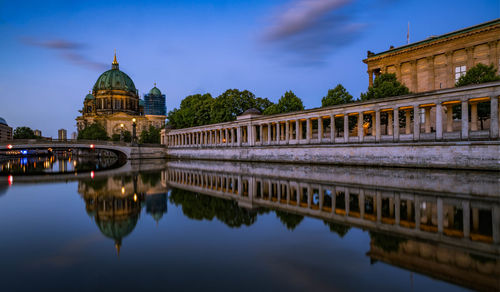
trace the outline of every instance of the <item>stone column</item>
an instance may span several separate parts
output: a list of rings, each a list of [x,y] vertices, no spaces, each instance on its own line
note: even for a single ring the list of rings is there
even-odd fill
[[[373,70],[369,70],[368,72],[369,78],[369,87],[372,87],[373,85]]]
[[[268,136],[267,141],[268,139],[267,144],[269,145],[271,144],[272,132],[272,125],[273,124],[269,123],[267,125],[267,129],[268,133],[267,131]]]
[[[434,56],[429,56],[431,57],[427,57],[428,75],[428,81],[430,85],[431,86],[427,89],[430,90],[434,90],[435,88],[435,80],[434,61]]]
[[[298,118],[295,122],[295,139],[298,143],[299,137],[300,122]]]
[[[289,144],[290,136],[290,121],[288,120],[286,120],[285,125],[285,136],[286,144]]]
[[[437,217],[438,233],[442,233],[443,231],[443,202],[442,198],[438,198],[437,201]]]
[[[349,139],[349,127],[348,114],[344,114],[344,142],[347,143],[348,143]]]
[[[302,136],[303,132],[303,125],[302,121],[299,120],[298,129],[299,129],[298,134],[298,140],[302,140],[303,134]]]
[[[387,114],[387,135],[393,135],[393,113],[392,111],[388,111]]]
[[[331,114],[333,115],[330,115],[330,142],[333,143],[335,142],[335,134],[336,136],[335,130],[336,132],[335,125],[335,115]]]
[[[447,110],[446,123],[446,132],[452,132],[453,130],[453,105],[451,104],[447,104],[446,106]]]
[[[411,114],[409,110],[407,108],[405,111],[405,134],[410,134],[411,132]],[[415,116],[415,113],[414,114]]]
[[[237,145],[240,146],[242,145],[242,133],[241,126],[238,126],[237,129]],[[237,189],[241,192],[241,188]],[[240,182],[241,184],[241,179]]]
[[[440,140],[441,139],[443,138],[443,134],[442,119],[442,106],[440,102],[437,102],[436,105],[436,139]]]
[[[251,124],[247,125],[247,141],[249,146],[253,146],[254,145],[256,133],[255,134],[256,129],[254,125],[249,125]]]
[[[323,126],[323,120],[321,116],[319,116],[317,121],[318,125],[318,142],[321,143],[323,138],[323,131],[324,133]]]
[[[445,53],[446,61],[446,75],[445,73],[446,78],[445,83],[443,87],[453,87],[455,83],[454,81],[455,75],[453,64],[452,52],[447,52]]]
[[[263,145],[263,124],[260,124],[260,131],[259,136],[260,144]]]
[[[395,204],[395,224],[398,225],[400,224],[400,194],[397,192],[395,192],[394,197],[395,201],[394,206]]]
[[[378,108],[375,113],[375,134],[376,140],[378,143],[381,139],[381,124],[380,111]],[[372,117],[373,119],[373,114]]]
[[[431,131],[431,122],[430,115],[431,107],[426,107],[424,108],[425,112],[425,133],[430,133]]]
[[[418,141],[420,138],[420,110],[418,105],[414,105],[413,111],[414,115],[413,121],[414,123],[414,128],[413,139],[414,141]]]
[[[306,142],[309,144],[312,137],[312,127],[311,118],[307,118],[306,125]]]
[[[375,126],[376,121],[375,112],[371,112],[373,113],[370,113],[371,119],[371,136],[375,137],[376,135],[376,124]],[[364,124],[364,121],[363,122]]]
[[[393,140],[395,141],[399,141],[400,130],[399,125],[400,125],[399,120],[399,109],[396,105],[393,111],[394,113],[394,127]]]
[[[496,96],[491,96],[490,99],[490,128],[490,138],[498,138],[499,136],[499,112],[500,110],[498,100],[500,99]]]
[[[416,60],[412,60],[414,61],[410,61],[411,69],[411,79],[412,87],[411,91],[414,92],[418,92],[418,88],[417,71],[417,65]]]
[[[280,142],[280,122],[278,122],[280,121],[276,122],[276,143],[279,144]]]
[[[461,129],[462,139],[468,139],[469,135],[469,130],[468,111],[468,102],[467,100],[461,102],[462,107],[461,120]]]
[[[474,102],[470,104],[471,108],[471,121],[470,130],[473,131],[477,131],[478,129],[477,125],[478,123],[478,115],[477,108],[478,104]]]
[[[359,112],[358,115],[358,119],[357,123],[358,129],[358,140],[359,142],[363,142],[364,129],[363,128],[363,121],[364,117],[363,116],[363,112]]]

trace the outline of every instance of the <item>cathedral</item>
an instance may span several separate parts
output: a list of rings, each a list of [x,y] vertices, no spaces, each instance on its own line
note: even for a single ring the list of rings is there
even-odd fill
[[[137,136],[144,130],[148,130],[151,125],[157,128],[162,128],[165,124],[166,115],[157,115],[144,112],[144,101],[140,99],[138,92],[131,78],[125,73],[119,70],[119,65],[115,54],[111,69],[101,74],[97,80],[92,90],[85,98],[83,104],[82,115],[76,118],[78,131],[82,130],[87,126],[97,122],[104,126],[109,138],[114,134],[120,134],[122,130],[132,132],[134,123],[135,123]],[[156,85],[149,93],[160,92]]]

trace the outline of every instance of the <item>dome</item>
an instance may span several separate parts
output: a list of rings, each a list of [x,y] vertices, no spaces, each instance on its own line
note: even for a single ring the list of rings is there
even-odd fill
[[[240,115],[256,114],[259,115],[262,113],[257,109],[255,108],[251,108],[247,110]]]
[[[116,60],[116,54],[115,58],[112,64],[112,69],[105,72],[100,75],[95,84],[93,88],[94,93],[100,90],[121,90],[131,92],[137,95],[137,91],[135,85],[130,77],[125,73],[119,70],[119,66]]]
[[[161,92],[156,86],[152,88],[149,92],[150,95],[159,96],[161,96]]]
[[[130,216],[122,220],[115,220],[114,218],[110,218],[107,220],[102,220],[98,218],[96,222],[100,230],[106,237],[117,240],[120,240],[125,237],[129,234],[134,230],[138,220],[138,215],[131,214]]]
[[[85,100],[93,100],[96,98],[90,93],[86,95]]]
[[[5,120],[5,118],[4,120],[1,116],[0,119],[0,124],[2,124],[8,126],[7,122]]]

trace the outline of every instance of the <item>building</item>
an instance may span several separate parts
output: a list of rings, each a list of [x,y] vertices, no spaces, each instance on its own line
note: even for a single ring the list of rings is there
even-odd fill
[[[166,114],[166,98],[165,94],[162,94],[160,90],[156,87],[156,83],[155,83],[153,88],[149,91],[149,93],[144,95],[144,113],[147,115],[154,115],[165,116]]]
[[[34,130],[34,135],[38,137],[42,137],[42,134],[41,130],[37,129]]]
[[[389,50],[376,54],[368,51],[367,58],[362,61],[368,65],[369,87],[373,84],[374,77],[382,73],[395,73],[398,80],[407,86],[414,93],[422,92],[453,87],[460,76],[464,75],[467,70],[478,63],[482,63],[488,65],[493,64],[498,70],[500,61],[500,18],[491,21],[438,36],[432,36],[424,40],[395,48],[391,46]]]
[[[58,140],[62,141],[66,141],[67,139],[67,131],[64,129],[59,129],[58,132]]]
[[[78,131],[82,130],[87,126],[96,122],[104,126],[109,137],[115,134],[120,134],[121,130],[133,132],[133,127],[135,122],[137,137],[143,130],[147,130],[151,125],[160,128],[165,124],[166,115],[150,115],[144,114],[143,101],[139,99],[138,91],[134,83],[130,77],[119,69],[119,65],[115,54],[111,69],[101,74],[97,80],[91,92],[87,94],[84,100],[84,105],[81,111],[82,115],[76,118]]]
[[[8,126],[7,122],[1,116],[0,118],[0,142],[2,142],[9,141],[13,139],[13,133],[12,128]]]

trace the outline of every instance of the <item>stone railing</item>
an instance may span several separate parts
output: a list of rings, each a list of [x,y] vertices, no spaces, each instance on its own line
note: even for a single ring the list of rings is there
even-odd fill
[[[195,147],[259,146],[276,145],[356,143],[371,143],[413,141],[482,140],[499,140],[499,109],[500,81],[484,84],[434,91],[376,100],[275,115],[264,115],[249,113],[238,116],[236,121],[189,128],[162,131],[162,143],[170,148]]]

